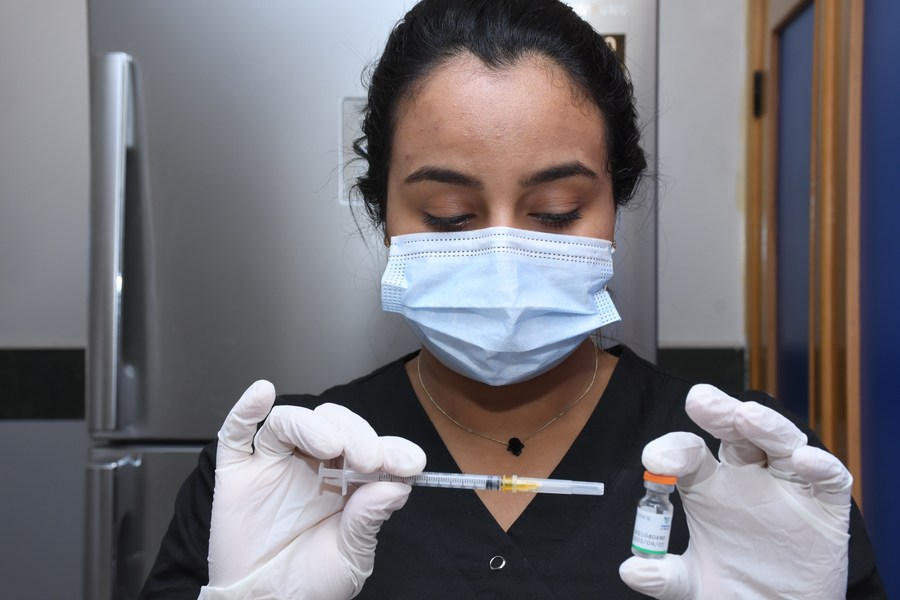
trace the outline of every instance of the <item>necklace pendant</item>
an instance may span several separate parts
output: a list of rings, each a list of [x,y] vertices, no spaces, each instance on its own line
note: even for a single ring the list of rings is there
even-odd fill
[[[507,450],[515,456],[521,455],[522,451],[525,447],[523,443],[518,437],[513,437],[509,439]]]

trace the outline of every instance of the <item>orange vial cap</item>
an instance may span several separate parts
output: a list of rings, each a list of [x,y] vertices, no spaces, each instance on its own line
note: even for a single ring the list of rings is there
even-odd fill
[[[648,471],[645,471],[643,479],[655,483],[665,485],[675,485],[677,482],[677,477],[673,476],[655,474]]]

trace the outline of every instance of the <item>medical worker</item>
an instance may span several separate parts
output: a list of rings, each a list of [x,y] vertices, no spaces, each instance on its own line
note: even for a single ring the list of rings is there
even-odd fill
[[[355,146],[367,169],[357,183],[369,215],[382,232],[390,253],[382,284],[383,306],[402,315],[421,341],[421,350],[319,396],[277,395],[270,382],[258,381],[240,398],[179,495],[173,519],[143,597],[212,599],[483,598],[837,599],[885,597],[865,530],[851,499],[851,475],[765,394],[749,392],[740,399],[666,375],[622,345],[603,350],[594,338],[619,316],[610,295],[617,214],[628,205],[646,168],[629,76],[602,38],[567,6],[555,0],[423,0],[395,27],[370,78],[362,139]],[[423,470],[562,478],[605,483],[602,497],[447,491],[383,482],[353,486],[348,494],[317,480],[319,464],[410,476]],[[678,478],[669,554],[659,559],[631,556],[632,531],[645,470]]]

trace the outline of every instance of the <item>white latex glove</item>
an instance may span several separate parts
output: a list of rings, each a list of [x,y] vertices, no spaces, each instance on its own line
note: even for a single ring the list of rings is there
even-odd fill
[[[684,555],[666,555],[664,559],[630,558],[620,566],[620,576],[632,589],[661,600],[684,600],[724,598],[759,599],[844,599],[847,585],[849,525],[852,477],[838,459],[822,450],[807,445],[807,437],[782,415],[755,402],[743,403],[708,385],[697,385],[687,394],[686,412],[698,425],[722,441],[717,462],[699,436],[682,432],[670,433],[646,445],[641,459],[648,471],[676,476],[690,534],[689,546]]]
[[[343,407],[326,403],[313,410],[291,406],[272,407],[276,395],[271,382],[257,381],[244,393],[219,430],[209,553],[209,585],[202,589],[199,599],[347,599],[357,595],[373,568],[376,536],[383,522],[406,502],[411,487],[403,484],[383,482],[366,484],[344,497],[338,488],[320,485],[316,474],[319,462],[342,457],[349,467],[366,473],[381,470],[404,477],[421,473],[426,458],[419,446],[399,437],[378,437],[365,420]],[[257,424],[265,418],[265,422],[257,433]]]

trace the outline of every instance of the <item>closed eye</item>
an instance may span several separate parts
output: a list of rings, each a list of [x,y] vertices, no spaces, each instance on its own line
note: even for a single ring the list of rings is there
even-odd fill
[[[546,227],[557,229],[561,229],[581,219],[582,214],[579,208],[566,213],[533,213],[531,217]]]
[[[464,214],[448,216],[437,216],[425,213],[423,220],[424,225],[431,229],[438,231],[445,232],[461,230],[470,223],[475,216],[471,214]]]

